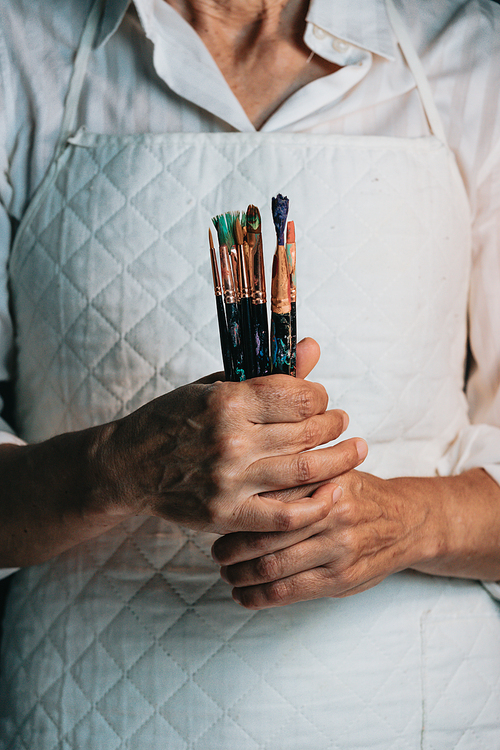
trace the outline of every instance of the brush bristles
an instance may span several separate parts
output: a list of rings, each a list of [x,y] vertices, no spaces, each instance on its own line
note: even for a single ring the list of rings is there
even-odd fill
[[[261,226],[261,220],[260,213],[257,207],[252,204],[248,206],[246,214],[246,221],[247,231],[251,231],[253,233],[259,233]]]
[[[243,245],[244,241],[244,236],[242,227],[239,219],[238,217],[235,221],[234,226],[234,234],[237,246],[238,245]]]
[[[219,244],[219,246],[231,246],[231,234],[228,227],[226,218],[227,214],[222,214],[212,218],[212,221],[217,232]]]
[[[277,238],[278,245],[284,245],[284,236],[289,206],[289,199],[285,196],[278,194],[276,198],[272,197],[272,212]]]

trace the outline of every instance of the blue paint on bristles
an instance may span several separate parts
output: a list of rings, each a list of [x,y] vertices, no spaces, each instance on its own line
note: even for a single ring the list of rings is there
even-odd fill
[[[285,245],[285,230],[289,207],[289,199],[285,196],[278,194],[276,198],[272,197],[272,209],[273,219],[276,231],[278,245]]]

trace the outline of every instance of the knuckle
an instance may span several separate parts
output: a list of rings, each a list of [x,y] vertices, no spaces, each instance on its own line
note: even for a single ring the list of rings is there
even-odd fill
[[[356,550],[358,546],[358,536],[356,528],[354,525],[350,525],[339,534],[339,541],[341,544],[345,554],[354,555]]]
[[[297,484],[309,483],[312,479],[311,457],[310,454],[303,453],[297,455],[295,459],[295,478]]]
[[[276,528],[276,531],[282,532],[286,532],[293,529],[293,517],[292,510],[284,505],[283,507],[276,511],[274,518],[274,524]]]
[[[265,585],[263,593],[266,600],[270,605],[280,605],[286,602],[290,596],[289,585],[287,581],[282,579],[283,580],[277,580]]]
[[[320,426],[317,421],[313,419],[309,419],[304,425],[303,441],[306,448],[312,448],[318,445],[321,441],[322,435]]]
[[[239,414],[241,410],[243,405],[242,400],[239,393],[231,391],[225,398],[220,408],[219,412],[220,418],[225,420],[230,419]]]
[[[354,567],[348,567],[339,572],[337,576],[337,583],[339,588],[341,592],[347,591],[357,585],[357,576]]]
[[[295,394],[295,404],[297,412],[301,419],[304,419],[314,414],[315,400],[313,391],[308,388],[302,388]]]
[[[336,514],[338,518],[342,523],[348,527],[351,527],[355,525],[358,519],[358,512],[356,507],[354,503],[349,499],[342,500],[337,504],[336,509]]]
[[[262,557],[256,562],[255,567],[258,578],[264,581],[272,581],[280,577],[282,572],[280,563],[278,557],[273,553],[271,553]]]
[[[245,454],[248,449],[246,442],[241,432],[234,432],[225,435],[223,440],[220,441],[220,450],[222,459],[227,461],[232,462],[241,458]]]

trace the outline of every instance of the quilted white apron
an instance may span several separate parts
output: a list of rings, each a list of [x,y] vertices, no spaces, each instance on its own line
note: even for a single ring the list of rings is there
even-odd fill
[[[299,333],[316,336],[324,352],[317,373],[336,404],[351,414],[351,433],[366,436],[371,450],[365,468],[379,475],[432,475],[446,467],[446,449],[468,418],[462,390],[470,252],[468,207],[423,73],[389,4],[397,35],[416,78],[433,135],[416,139],[255,133],[104,136],[80,130],[69,138],[97,15],[91,16],[77,59],[63,127],[63,146],[21,225],[12,254],[11,273],[18,348],[18,425],[28,442],[121,417],[153,397],[221,367],[206,235],[212,214],[254,203],[262,208],[268,259],[274,243],[269,201],[279,191],[288,194],[298,232]],[[18,750],[324,750],[328,749],[429,750],[500,748],[500,624],[497,607],[478,583],[402,572],[370,591],[345,600],[323,600],[254,613],[236,606],[209,555],[212,538],[157,519],[138,517],[50,562],[21,571],[14,577],[5,620],[1,749]]]

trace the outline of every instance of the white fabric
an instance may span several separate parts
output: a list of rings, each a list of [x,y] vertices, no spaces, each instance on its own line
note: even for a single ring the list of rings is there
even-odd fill
[[[500,424],[499,370],[500,334],[500,266],[498,262],[500,181],[500,98],[497,94],[500,59],[500,9],[488,0],[419,5],[404,0],[399,7],[430,80],[431,89],[445,127],[447,138],[457,157],[474,211],[474,270],[471,281],[471,341],[478,365],[468,385],[473,421]],[[304,40],[318,54],[340,64],[353,63],[348,69],[310,84],[296,94],[262,127],[265,132],[293,131],[408,136],[426,135],[428,125],[412,78],[397,48],[382,0],[361,0],[354,17],[350,0],[337,0],[334,11],[329,0],[312,0]],[[44,174],[55,147],[75,49],[88,5],[80,0],[69,0],[55,9],[50,1],[35,8],[28,0],[8,0],[0,6],[0,164],[0,268],[4,268],[9,246],[9,227],[5,211],[20,219],[29,199]],[[135,64],[151,55],[131,14],[92,59],[82,98],[79,118],[94,132],[137,132],[254,130],[219,74],[216,114],[209,100],[187,104],[194,76],[199,83],[200,96],[210,89],[219,71],[197,67],[195,77],[190,66],[178,65],[170,71],[169,88],[160,83],[148,63]],[[189,27],[165,3],[161,3],[157,23],[155,55],[164,62],[170,45],[187,47],[199,58],[206,59],[206,52]],[[8,357],[12,344],[6,294],[0,293],[0,378],[9,377]],[[112,31],[126,8],[125,0],[108,1],[100,40]],[[143,16],[151,15],[150,0],[139,0]],[[338,39],[350,42],[351,46],[339,52]],[[497,480],[499,471],[488,469]]]
[[[471,339],[477,367],[468,385],[472,421],[500,424],[499,368],[500,336],[500,266],[498,262],[500,183],[500,96],[493,94],[498,86],[499,46],[499,8],[486,1],[416,7],[408,1],[398,5],[428,74],[432,92],[466,184],[473,209],[474,268],[471,280]],[[155,64],[171,88],[160,85],[149,65],[135,65],[136,55],[148,59],[139,27],[130,14],[118,32],[94,55],[82,96],[80,117],[95,132],[254,130],[191,28],[165,2],[137,1],[150,36],[155,38]],[[354,22],[350,0],[337,0],[334,13],[328,0],[312,0],[304,40],[316,54],[348,67],[295,93],[262,128],[265,132],[291,131],[416,136],[427,133],[427,122],[412,78],[397,48],[382,0],[362,0]],[[86,2],[68,0],[54,12],[52,3],[42,3],[33,14],[31,2],[4,2],[0,8],[0,163],[0,268],[4,268],[9,245],[8,213],[19,218],[46,169],[57,141],[62,108],[73,64],[73,53],[86,12]],[[499,444],[496,431],[480,428],[476,434],[466,430],[460,441],[467,444],[467,465],[457,454],[453,472],[482,464],[496,481],[500,481]],[[8,377],[8,361],[12,343],[6,293],[0,293],[0,378]],[[115,28],[125,10],[126,0],[109,0],[101,28],[101,44]],[[207,66],[192,66],[191,57],[184,52],[185,65],[171,65],[173,49],[183,48]],[[7,429],[0,434],[1,442],[16,441]],[[219,94],[207,100],[206,92],[215,88]],[[198,95],[192,89],[193,78],[199,82]],[[460,86],[455,85],[457,69],[460,73]],[[193,94],[194,105],[185,102]]]
[[[450,153],[436,138],[412,139],[303,134],[173,133],[164,135],[106,136],[79,131],[62,154],[17,236],[10,267],[18,335],[18,419],[23,435],[31,440],[116,417],[211,366],[217,347],[214,309],[204,231],[212,214],[226,205],[267,204],[277,185],[289,194],[298,231],[301,324],[327,342],[320,372],[336,401],[346,404],[360,433],[371,436],[370,467],[383,475],[433,473],[461,429],[467,429],[467,405],[462,390],[470,257],[468,208]],[[291,750],[338,748],[430,749],[490,747],[497,738],[500,689],[500,623],[497,606],[477,583],[403,573],[366,594],[337,602],[325,600],[258,614],[236,608],[209,557],[210,535],[191,533],[156,519],[136,519],[43,565],[25,569],[14,578],[5,620],[6,639],[3,678],[4,735],[7,748],[86,750],[93,748],[221,748]],[[268,250],[275,243],[268,213],[265,240]],[[193,228],[186,244],[186,226]]]

